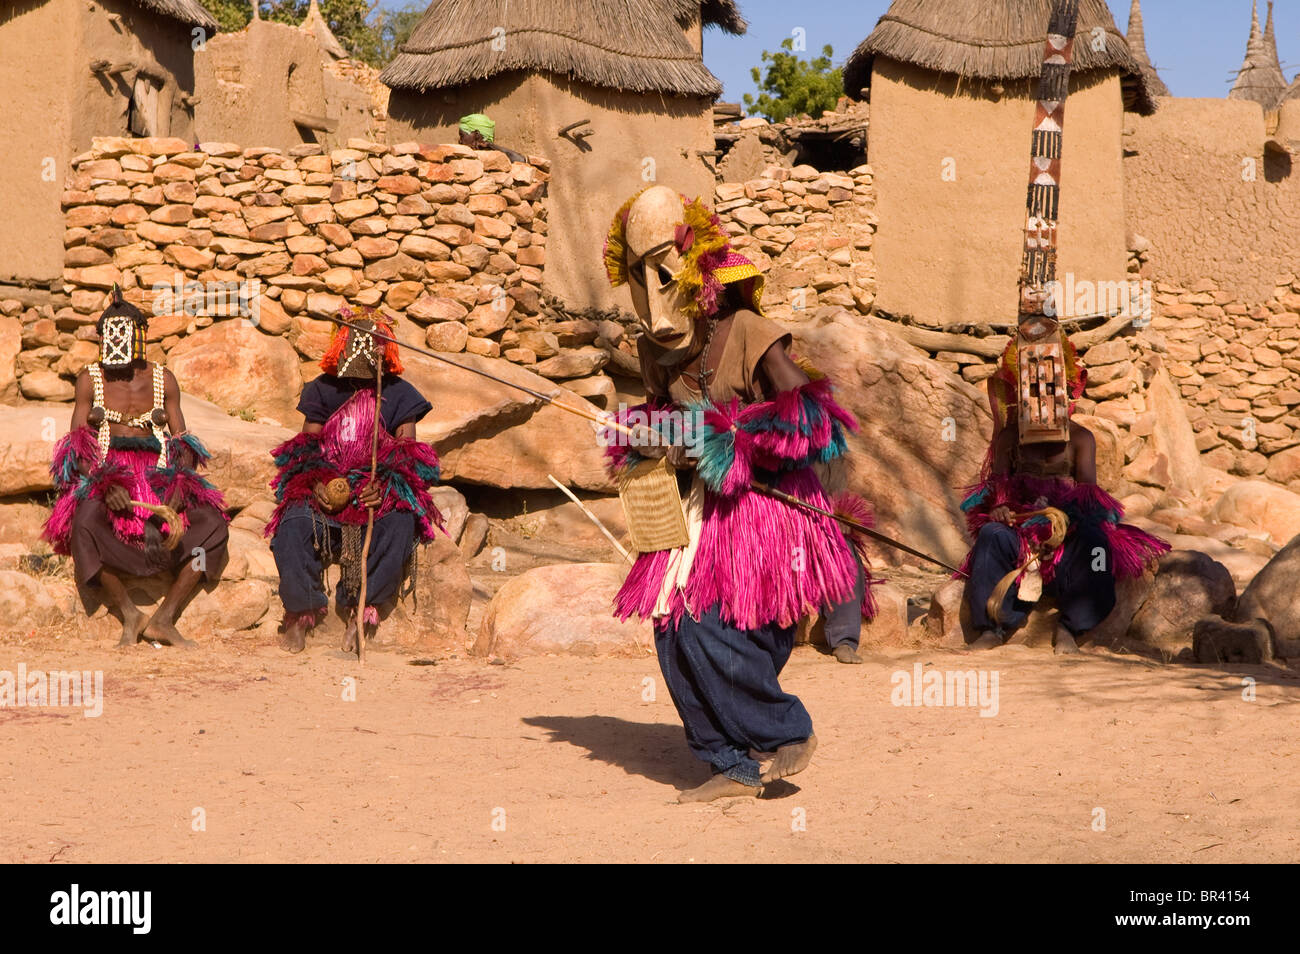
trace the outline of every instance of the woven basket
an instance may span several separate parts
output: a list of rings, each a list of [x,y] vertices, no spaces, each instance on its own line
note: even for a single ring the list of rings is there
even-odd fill
[[[657,552],[686,546],[690,539],[675,470],[665,459],[643,461],[623,474],[619,482],[619,491],[633,547],[638,553]]]

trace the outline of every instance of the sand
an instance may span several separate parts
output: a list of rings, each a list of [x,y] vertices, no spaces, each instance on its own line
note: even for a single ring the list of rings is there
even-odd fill
[[[736,862],[1287,862],[1300,857],[1295,778],[1300,673],[1272,667],[1194,667],[1096,651],[1063,661],[1044,651],[1010,647],[984,654],[925,651],[867,652],[865,666],[841,666],[808,646],[796,649],[783,681],[811,710],[821,745],[808,771],[753,798],[679,807],[675,794],[704,780],[708,769],[692,757],[653,658],[530,658],[501,665],[443,653],[429,666],[397,652],[371,652],[366,667],[320,643],[291,658],[253,635],[208,640],[194,653],[142,645],[122,652],[105,643],[33,633],[0,638],[0,671],[71,669],[104,671],[103,715],[89,719],[73,708],[0,708],[0,862]],[[918,661],[924,671],[998,671],[998,712],[985,718],[977,707],[894,706],[894,673],[912,674]],[[1246,676],[1255,679],[1253,702],[1242,698]]]

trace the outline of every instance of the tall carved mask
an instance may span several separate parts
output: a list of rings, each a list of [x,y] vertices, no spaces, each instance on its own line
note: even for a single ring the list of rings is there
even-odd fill
[[[677,278],[682,266],[685,249],[679,248],[682,232],[683,206],[681,197],[669,187],[657,186],[645,190],[628,209],[626,225],[626,253],[627,275],[634,310],[645,336],[666,351],[659,363],[669,365],[679,363],[692,351],[698,333],[696,323],[690,313],[693,299],[680,288]]]
[[[1030,444],[1068,442],[1070,436],[1070,415],[1071,397],[1066,368],[1066,345],[1059,323],[1051,318],[1038,316],[1020,323],[1017,338],[1017,386],[1019,410],[1019,443]]]

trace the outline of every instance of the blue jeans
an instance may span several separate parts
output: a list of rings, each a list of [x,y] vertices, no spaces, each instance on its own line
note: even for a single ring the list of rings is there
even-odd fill
[[[805,741],[812,733],[812,719],[798,698],[782,690],[777,679],[793,648],[795,627],[768,626],[746,631],[725,623],[714,605],[696,621],[686,613],[677,625],[670,623],[656,631],[656,649],[666,683],[685,729],[687,741],[696,757],[710,764],[715,772],[754,787],[759,784],[759,766],[748,751],[771,752],[784,745]]]
[[[1056,566],[1054,580],[1044,586],[1044,594],[1055,597],[1061,624],[1074,635],[1085,633],[1101,623],[1110,613],[1116,603],[1115,582],[1108,543],[1103,529],[1095,524],[1076,523],[1069,530]],[[979,632],[998,629],[988,617],[986,603],[1000,579],[1019,565],[1020,542],[1016,531],[1003,523],[991,522],[981,528],[972,553],[967,594],[973,627]],[[1012,584],[1000,608],[1001,631],[1011,632],[1024,625],[1034,604],[1018,599],[1018,587]],[[1101,568],[1093,569],[1099,548],[1104,554]]]
[[[865,595],[866,577],[862,563],[855,559],[857,574],[854,592],[851,597],[842,602],[834,604],[824,610],[824,633],[828,648],[833,649],[840,645],[849,645],[855,652],[859,646],[863,618],[862,609],[862,602]]]
[[[286,611],[297,613],[327,607],[328,599],[321,585],[325,544],[330,552],[337,553],[341,546],[342,531],[337,521],[323,517],[306,503],[286,510],[270,544],[280,577],[279,594]],[[379,606],[396,596],[402,577],[402,569],[414,542],[415,520],[411,514],[403,511],[392,511],[375,521],[367,562],[367,605]],[[341,579],[336,589],[336,607],[355,606],[358,594],[347,594]]]

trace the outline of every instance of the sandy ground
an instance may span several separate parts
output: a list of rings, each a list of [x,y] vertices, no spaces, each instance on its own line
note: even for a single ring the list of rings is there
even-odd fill
[[[67,708],[0,708],[0,862],[865,861],[1269,862],[1300,858],[1295,773],[1300,674],[1270,667],[1189,667],[1100,652],[1062,661],[1040,650],[1008,648],[984,654],[897,651],[845,667],[806,647],[796,650],[783,681],[809,705],[821,744],[811,768],[791,781],[770,786],[766,797],[679,807],[675,793],[703,781],[708,770],[692,758],[653,658],[533,658],[505,665],[443,654],[433,666],[394,652],[371,653],[365,668],[324,644],[292,658],[251,637],[212,641],[192,654],[142,645],[127,652],[73,638],[18,633],[0,641],[0,669],[102,669],[105,681],[102,717]],[[922,669],[998,671],[998,712],[987,718],[971,707],[893,706],[891,678]],[[1254,702],[1243,699],[1243,676],[1256,679]]]

